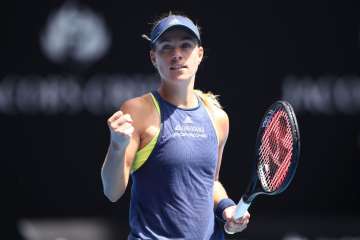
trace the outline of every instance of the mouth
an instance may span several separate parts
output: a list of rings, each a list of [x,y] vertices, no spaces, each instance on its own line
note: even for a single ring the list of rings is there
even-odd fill
[[[171,65],[170,70],[178,70],[187,68],[187,66],[185,65],[179,65],[177,64],[172,66]]]

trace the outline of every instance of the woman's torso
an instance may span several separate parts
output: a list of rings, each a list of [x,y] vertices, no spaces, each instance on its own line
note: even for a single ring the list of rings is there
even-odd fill
[[[182,109],[172,105],[163,99],[157,92],[153,92],[160,109],[159,124],[156,130],[156,120],[146,128],[147,132],[142,136],[142,141],[147,139],[149,143],[152,137],[160,130],[156,143],[149,156],[143,164],[137,170],[132,173],[132,184],[130,214],[130,222],[131,232],[128,239],[212,239],[215,234],[215,223],[213,211],[213,185],[217,162],[218,148],[218,143],[215,129],[208,113],[201,101],[196,108],[188,109]],[[147,144],[140,143],[141,148]]]

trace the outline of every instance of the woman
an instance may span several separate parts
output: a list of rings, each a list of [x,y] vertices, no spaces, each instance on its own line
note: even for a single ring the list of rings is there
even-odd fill
[[[170,15],[161,19],[155,24],[149,38],[151,47],[150,54],[151,61],[159,73],[161,80],[159,89],[143,96],[128,100],[122,105],[120,110],[112,115],[107,121],[111,134],[111,142],[102,169],[102,179],[105,195],[114,203],[124,194],[131,174],[132,179],[130,213],[130,230],[129,239],[224,239],[223,229],[216,218],[226,222],[227,229],[233,232],[239,232],[246,228],[250,216],[248,212],[241,220],[235,222],[232,218],[235,206],[218,179],[222,156],[229,129],[229,121],[227,115],[222,109],[214,96],[194,89],[195,76],[204,54],[198,27],[188,18],[180,15]]]

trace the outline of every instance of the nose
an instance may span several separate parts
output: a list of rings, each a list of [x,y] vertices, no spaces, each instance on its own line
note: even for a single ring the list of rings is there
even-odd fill
[[[175,47],[173,51],[172,58],[172,60],[179,60],[183,58],[182,52],[180,47]]]

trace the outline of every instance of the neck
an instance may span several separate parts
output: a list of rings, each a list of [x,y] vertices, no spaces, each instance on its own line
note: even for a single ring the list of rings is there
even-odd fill
[[[194,81],[190,81],[190,83],[186,85],[180,86],[178,85],[176,86],[168,84],[162,80],[159,90],[160,95],[166,100],[172,104],[178,107],[185,108],[192,108],[197,106],[198,105],[198,101],[195,95],[194,90]]]

